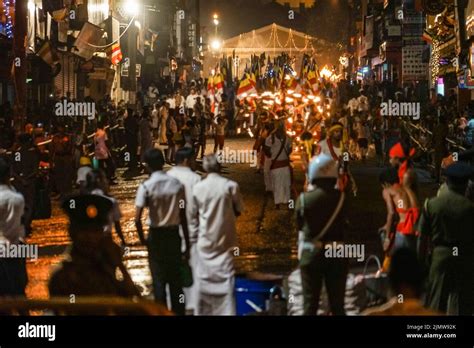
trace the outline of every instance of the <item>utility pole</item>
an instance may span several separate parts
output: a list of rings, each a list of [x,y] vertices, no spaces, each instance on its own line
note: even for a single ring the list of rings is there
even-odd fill
[[[137,79],[136,72],[136,68],[137,36],[137,28],[133,22],[129,27],[128,34],[128,51],[129,65],[128,69],[129,83],[130,83],[129,88],[129,103],[134,110],[136,107]]]
[[[27,92],[26,88],[27,70],[26,53],[27,23],[27,1],[17,0],[15,3],[15,20],[13,40],[13,70],[14,74],[13,79],[15,86],[14,120],[14,125],[16,129],[21,129],[25,123],[26,117],[26,102]]]
[[[354,51],[352,45],[352,38],[355,31],[354,28],[354,18],[353,14],[354,10],[354,6],[356,6],[353,1],[348,1],[347,3],[348,17],[348,26],[347,33],[348,31],[347,44],[347,51],[349,55],[348,60],[350,61],[349,62],[348,66],[343,68],[344,79],[345,77],[346,79],[346,74],[351,73],[352,71],[353,58],[350,58],[350,55],[354,56]],[[350,76],[349,79],[350,81]]]

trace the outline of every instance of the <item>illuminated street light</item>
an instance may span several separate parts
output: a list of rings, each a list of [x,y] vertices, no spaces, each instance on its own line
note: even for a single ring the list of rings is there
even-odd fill
[[[220,50],[222,46],[222,42],[220,40],[216,39],[215,39],[211,42],[211,46],[212,50],[216,51]]]
[[[124,12],[130,16],[137,16],[139,12],[139,5],[137,1],[135,0],[126,0],[123,6]]]
[[[36,10],[35,9],[35,3],[31,0],[29,0],[27,5],[29,10],[32,11]]]
[[[217,36],[218,31],[219,19],[218,14],[214,14],[213,17],[213,22],[215,26],[215,35]]]

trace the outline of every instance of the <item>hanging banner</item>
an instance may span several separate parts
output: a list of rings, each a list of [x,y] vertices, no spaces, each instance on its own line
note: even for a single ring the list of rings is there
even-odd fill
[[[427,79],[428,65],[427,63],[423,63],[423,55],[424,45],[413,45],[411,46],[404,46],[402,49],[402,71],[403,81],[425,80]]]
[[[100,45],[101,40],[104,34],[104,30],[97,26],[91,23],[86,22],[82,28],[74,44],[76,49],[73,49],[73,53],[85,59],[86,60],[90,60],[93,56],[97,49],[98,48],[93,47]]]
[[[374,29],[374,17],[372,16],[367,16],[365,22],[365,38],[364,36],[365,42],[365,49],[368,50],[372,49],[373,45]]]

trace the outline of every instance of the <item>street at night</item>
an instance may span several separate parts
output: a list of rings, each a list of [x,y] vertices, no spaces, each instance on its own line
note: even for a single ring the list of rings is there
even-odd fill
[[[234,337],[237,343],[253,336],[260,343],[278,339],[293,346],[308,338],[311,343],[441,343],[452,345],[472,343],[472,333],[466,330],[474,313],[474,0],[0,0],[0,347],[31,342],[126,344],[154,343],[183,323],[188,334],[168,337],[170,343],[227,342],[228,328],[247,334]],[[313,317],[324,338],[295,336],[301,322],[290,321],[293,316]],[[230,321],[203,322],[226,315]],[[86,327],[87,335],[78,335],[77,327]]]
[[[297,265],[297,235],[292,221],[294,212],[290,210],[280,212],[275,210],[265,192],[261,174],[247,164],[229,164],[224,170],[225,176],[240,183],[244,201],[244,213],[237,223],[239,247],[239,256],[236,256],[236,272],[241,275],[249,274],[258,277],[260,273],[266,273],[277,279],[281,279],[289,275]],[[70,241],[66,232],[67,219],[56,204],[53,210],[53,218],[34,222],[35,232],[28,241],[39,246],[39,260],[28,264],[29,282],[26,292],[28,297],[34,299],[43,299],[48,298],[47,282],[53,267],[61,261],[62,255]],[[381,253],[377,248],[377,228],[384,222],[384,209],[378,188],[370,184],[376,179],[381,170],[371,162],[364,165],[354,163],[354,174],[360,188],[357,197],[353,201],[350,218],[353,223],[350,240],[367,244],[371,253]],[[120,184],[112,188],[112,195],[120,200],[123,217],[121,221],[126,238],[131,245],[125,253],[124,261],[133,279],[140,286],[143,296],[149,296],[151,292],[151,276],[148,268],[146,248],[140,245],[133,223],[134,211],[134,195],[139,184],[147,177],[143,175],[130,180],[120,180]],[[429,196],[436,188],[427,171],[419,170],[424,195]],[[249,149],[254,145],[249,138],[239,138],[228,141],[229,147],[236,150]],[[303,175],[300,159],[296,155],[293,162],[296,168],[297,182],[302,186]],[[362,266],[355,261],[353,265],[354,272],[361,272]],[[372,207],[369,202],[376,202]]]

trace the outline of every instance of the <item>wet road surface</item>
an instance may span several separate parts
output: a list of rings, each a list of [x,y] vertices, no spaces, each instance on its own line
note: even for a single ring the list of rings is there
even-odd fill
[[[239,245],[236,260],[237,273],[260,272],[287,276],[296,265],[297,235],[293,217],[294,212],[290,210],[275,210],[272,197],[265,194],[263,175],[248,163],[244,164],[225,164],[223,174],[239,183],[244,201],[244,210],[237,223]],[[52,270],[61,260],[63,254],[70,242],[67,233],[67,218],[58,206],[58,201],[53,201],[53,217],[47,220],[34,221],[32,235],[27,242],[39,245],[39,257],[37,261],[29,260],[27,266],[29,278],[27,293],[28,298],[45,299],[49,297],[47,283]],[[384,224],[385,209],[377,179],[380,169],[368,164],[353,163],[352,170],[359,187],[358,196],[350,199],[349,219],[351,223],[349,239],[354,242],[365,243],[369,253],[378,253],[376,229]],[[139,243],[134,224],[134,201],[137,187],[148,176],[142,175],[131,180],[119,179],[119,184],[111,187],[111,194],[119,200],[122,216],[121,223],[125,238],[131,246],[125,249],[124,260],[132,278],[145,296],[151,294],[151,278],[148,266],[146,248]],[[252,150],[253,140],[248,138],[226,140],[226,146],[234,150]],[[301,191],[304,178],[297,155],[293,157],[297,187]],[[434,195],[434,190],[425,184],[425,195]],[[207,147],[209,153],[212,149],[210,140]],[[119,170],[119,177],[124,172]]]
[[[238,220],[239,250],[236,259],[237,273],[258,271],[263,272],[285,273],[291,269],[295,259],[296,247],[292,247],[296,242],[296,237],[288,225],[288,221],[291,215],[289,211],[279,213],[276,220],[274,216],[266,216],[265,211],[271,204],[271,197],[266,197],[263,184],[263,174],[256,173],[256,169],[249,163],[243,164],[225,164],[223,174],[228,177],[239,182],[244,201],[244,212]],[[52,270],[61,261],[63,254],[70,242],[67,232],[67,218],[60,208],[58,201],[53,201],[53,211],[52,218],[45,220],[38,220],[33,222],[33,233],[27,242],[39,245],[39,257],[37,261],[29,260],[27,265],[29,280],[27,288],[27,297],[32,298],[49,298],[47,283]],[[134,224],[135,207],[134,202],[137,187],[148,176],[142,175],[131,180],[126,180],[120,177],[124,170],[118,170],[119,184],[111,187],[111,194],[119,200],[120,207],[122,214],[121,224],[126,241],[131,245],[124,250],[124,261],[134,281],[141,289],[144,295],[149,295],[151,291],[151,277],[148,269],[147,254],[146,248],[139,243]],[[253,141],[248,138],[226,140],[226,146],[234,150],[252,150]],[[212,149],[210,140],[207,147],[208,152]],[[264,221],[269,217],[271,221]]]

